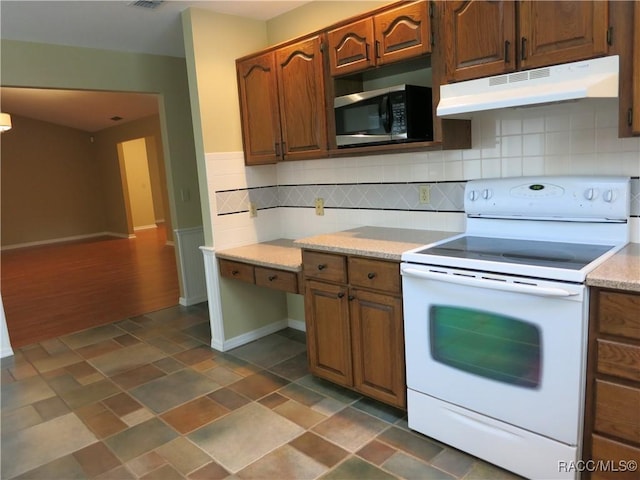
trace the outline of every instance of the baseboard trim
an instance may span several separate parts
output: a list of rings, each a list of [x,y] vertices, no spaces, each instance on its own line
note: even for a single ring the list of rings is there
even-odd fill
[[[287,322],[288,327],[292,328],[293,329],[301,331],[306,332],[306,325],[305,321],[296,320],[292,319],[288,319]]]
[[[183,297],[179,297],[179,304],[183,306],[191,306],[200,303],[205,302],[209,299],[208,298],[206,294],[200,296],[187,298]]]
[[[157,224],[148,224],[150,225],[145,225],[134,227],[134,231],[147,230],[154,229],[158,228]]]
[[[223,342],[223,351],[227,351],[233,349],[281,330],[288,326],[288,319],[284,319],[245,333],[232,338]]]
[[[10,250],[23,248],[69,242],[72,241],[88,239],[102,237],[106,236],[132,239],[130,238],[135,238],[135,235],[126,234],[111,232],[98,232],[92,234],[78,235],[53,239],[15,244],[2,246],[0,250]]]

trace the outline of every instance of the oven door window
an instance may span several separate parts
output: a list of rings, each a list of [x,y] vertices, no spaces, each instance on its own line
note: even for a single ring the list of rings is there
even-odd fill
[[[432,359],[441,363],[469,373],[508,384],[529,388],[539,388],[541,380],[541,371],[542,351],[540,330],[537,326],[512,317],[478,310],[451,306],[431,305],[430,310],[430,346]]]

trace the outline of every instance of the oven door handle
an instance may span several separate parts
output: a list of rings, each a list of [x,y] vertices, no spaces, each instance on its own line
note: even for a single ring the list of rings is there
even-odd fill
[[[428,271],[424,271],[408,267],[402,267],[402,275],[417,277],[423,279],[446,282],[461,285],[482,288],[486,288],[510,292],[536,295],[550,297],[567,297],[579,295],[579,293],[555,287],[544,287],[532,285],[513,283],[497,280],[485,279],[460,275],[456,275],[445,273],[440,273]]]

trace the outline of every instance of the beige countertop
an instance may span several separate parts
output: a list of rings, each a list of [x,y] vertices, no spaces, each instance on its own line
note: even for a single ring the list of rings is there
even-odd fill
[[[278,239],[275,240],[228,249],[216,251],[216,257],[231,260],[248,263],[265,267],[298,272],[302,270],[301,249],[290,239]]]
[[[324,251],[334,253],[365,256],[400,261],[402,252],[428,244],[456,235],[459,232],[451,232],[378,227],[360,227],[335,233],[317,235],[296,240],[294,244],[298,247]]]
[[[588,286],[600,287],[640,292],[640,243],[630,243],[587,275],[586,282]]]

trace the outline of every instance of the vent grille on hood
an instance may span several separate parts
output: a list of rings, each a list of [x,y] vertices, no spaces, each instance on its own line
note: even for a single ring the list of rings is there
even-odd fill
[[[618,98],[619,56],[609,56],[600,58],[485,78],[440,86],[441,98],[437,108],[437,115],[441,117],[458,118],[470,118],[471,113],[504,108],[534,105],[587,98]]]
[[[154,9],[160,6],[164,1],[165,0],[139,0],[128,3],[130,6],[139,7],[143,8]]]

